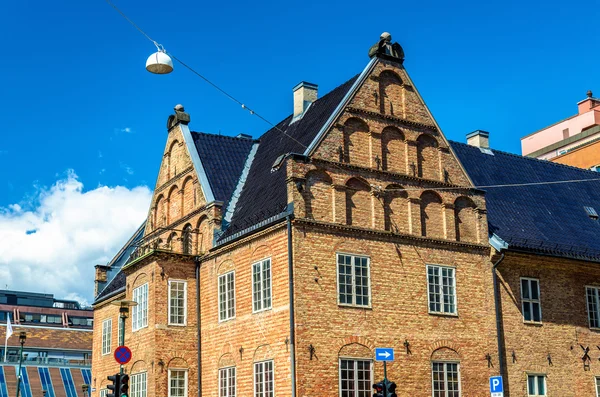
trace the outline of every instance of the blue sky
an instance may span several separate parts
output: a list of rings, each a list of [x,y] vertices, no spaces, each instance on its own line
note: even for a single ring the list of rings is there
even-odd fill
[[[367,50],[387,30],[406,50],[405,66],[448,138],[463,141],[466,133],[476,129],[490,130],[492,147],[520,154],[520,137],[576,112],[576,104],[589,88],[600,94],[599,58],[596,21],[600,18],[599,2],[531,1],[482,2],[412,1],[360,2],[356,1],[252,2],[226,2],[113,0],[125,13],[171,52],[273,122],[286,117],[292,110],[292,87],[303,79],[317,84],[322,95],[362,70],[368,61]],[[38,208],[54,192],[76,192],[80,195],[106,187],[127,189],[132,193],[137,186],[153,188],[166,137],[165,123],[175,104],[183,103],[192,117],[192,130],[235,135],[243,132],[258,136],[269,127],[176,63],[174,74],[155,76],[144,70],[145,59],[155,50],[153,45],[130,25],[103,0],[64,0],[51,2],[39,1],[2,2],[0,9],[0,35],[2,42],[0,113],[3,123],[0,144],[0,215],[0,223],[29,211],[43,221],[49,216]],[[98,260],[109,257],[120,241],[106,247]],[[135,199],[148,199],[147,190]]]

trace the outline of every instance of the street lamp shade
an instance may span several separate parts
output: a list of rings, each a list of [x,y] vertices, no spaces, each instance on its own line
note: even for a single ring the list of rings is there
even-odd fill
[[[171,58],[166,53],[164,50],[159,50],[148,57],[146,64],[146,69],[150,72],[156,74],[167,74],[173,72],[173,63]]]
[[[20,331],[19,338],[19,342],[22,346],[25,343],[26,339],[26,332],[22,331],[21,333]]]

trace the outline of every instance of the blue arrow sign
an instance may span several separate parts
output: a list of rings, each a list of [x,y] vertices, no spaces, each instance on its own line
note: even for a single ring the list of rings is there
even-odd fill
[[[375,351],[375,356],[376,361],[394,361],[394,349],[392,348],[376,348]]]
[[[502,376],[492,376],[494,377],[490,377],[490,388],[491,396],[494,397],[503,397],[503,381]]]

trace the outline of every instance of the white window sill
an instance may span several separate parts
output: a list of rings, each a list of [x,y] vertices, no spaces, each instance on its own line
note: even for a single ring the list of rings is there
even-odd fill
[[[540,321],[523,320],[523,324],[533,326],[541,326],[544,324],[542,323],[544,322]]]
[[[171,326],[179,327],[183,327],[187,326],[187,323],[180,324],[178,323],[169,323],[166,325]]]
[[[272,307],[267,307],[269,308],[266,308],[254,311],[253,309],[252,315],[253,314],[257,314],[263,312],[272,310]]]
[[[221,319],[217,322],[219,322],[219,324],[229,322],[236,319],[236,317],[232,317],[230,318],[225,319]]]
[[[437,312],[434,311],[431,311],[427,312],[431,315],[435,316],[446,317],[451,317],[456,318],[458,317],[458,313]]]
[[[364,309],[372,309],[372,306],[370,305],[357,305],[341,303],[338,303],[338,306],[341,307],[353,308]]]

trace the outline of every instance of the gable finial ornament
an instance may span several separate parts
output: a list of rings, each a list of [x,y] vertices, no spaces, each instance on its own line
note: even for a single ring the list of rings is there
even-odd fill
[[[370,58],[376,56],[380,58],[398,62],[402,64],[404,60],[404,52],[400,44],[396,43],[392,43],[392,38],[391,34],[387,32],[383,32],[380,37],[380,40],[370,48],[369,53]]]
[[[177,104],[174,108],[175,114],[169,116],[167,123],[167,129],[169,130],[179,123],[186,125],[190,123],[190,114],[186,113],[184,108],[182,104]]]

